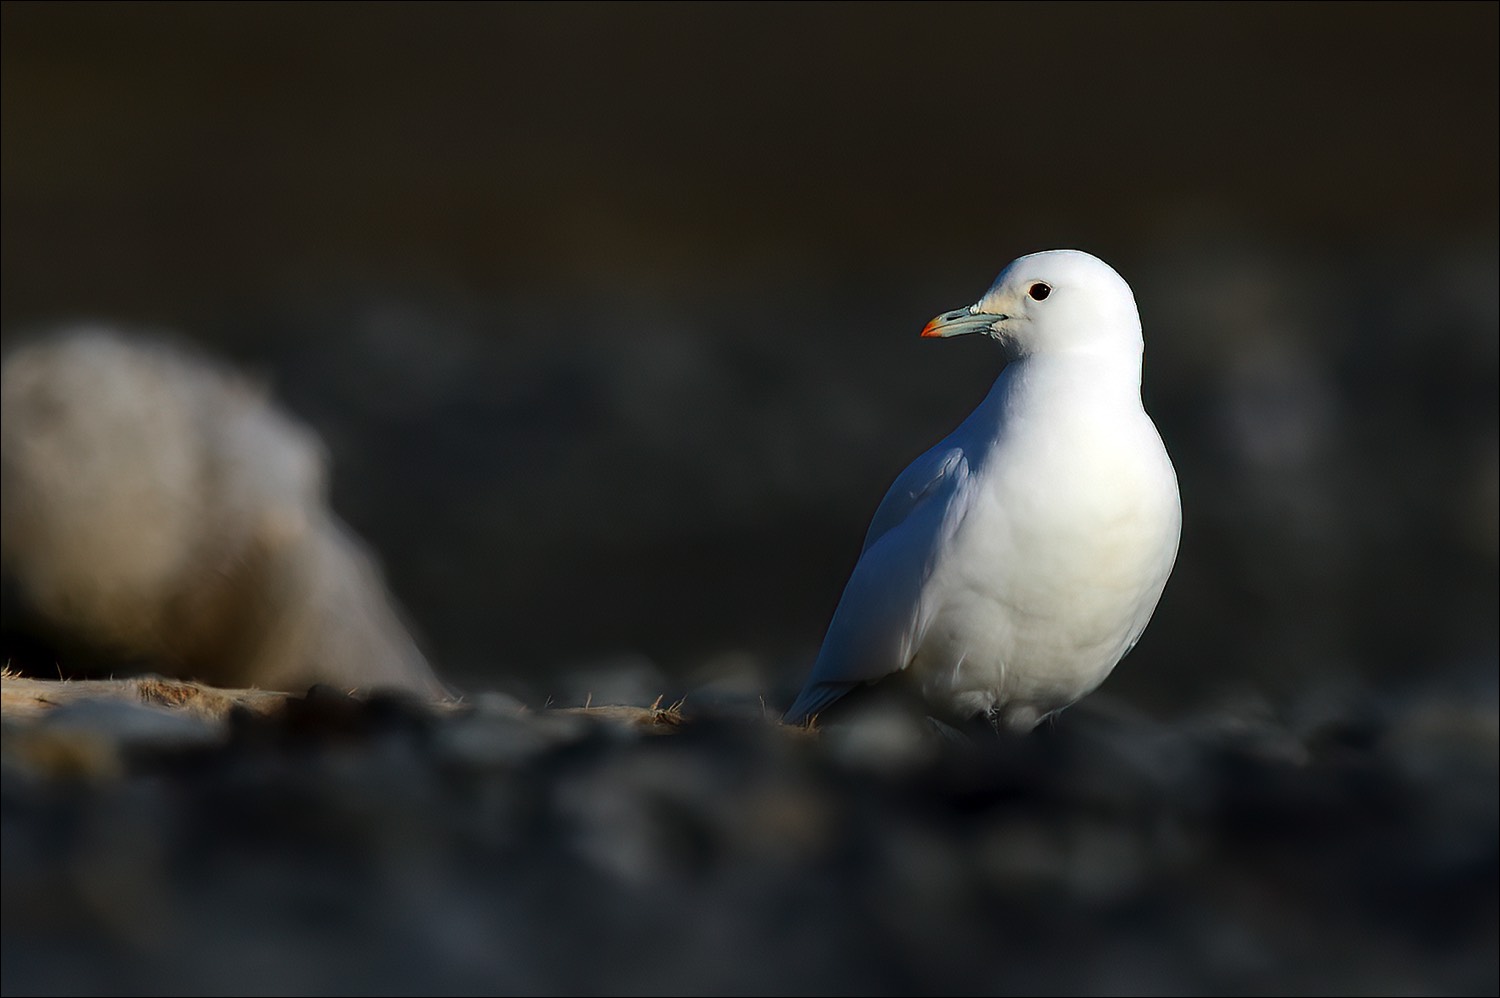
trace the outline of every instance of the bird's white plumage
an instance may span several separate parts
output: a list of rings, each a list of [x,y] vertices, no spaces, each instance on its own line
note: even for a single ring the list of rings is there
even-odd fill
[[[960,719],[983,713],[1022,730],[1094,689],[1139,638],[1160,596],[1176,557],[1181,517],[1175,472],[1140,398],[1142,337],[1133,294],[1111,267],[1086,253],[1064,249],[1022,257],[1007,267],[977,304],[933,319],[923,336],[983,332],[1000,342],[1009,362],[980,406],[950,435],[915,461],[897,478],[876,513],[807,685],[786,716],[800,724],[856,687],[907,670],[935,713]]]

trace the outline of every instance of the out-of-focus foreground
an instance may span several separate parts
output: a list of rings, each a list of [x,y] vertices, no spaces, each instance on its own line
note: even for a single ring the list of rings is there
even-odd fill
[[[216,704],[155,682],[151,703],[74,700],[31,723],[6,722],[4,759],[5,987],[7,993],[270,993],[1035,994],[1488,993],[1495,983],[1496,734],[1491,690],[1411,689],[1390,701],[1305,698],[1288,708],[1201,713],[1162,726],[1095,697],[1031,737],[963,748],[849,732],[816,741],[753,712],[532,715],[493,695],[441,713],[386,698],[363,704],[322,688],[279,705],[254,700],[215,723]]]

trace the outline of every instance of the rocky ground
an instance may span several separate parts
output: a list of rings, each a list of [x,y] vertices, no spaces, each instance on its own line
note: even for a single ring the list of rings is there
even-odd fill
[[[1099,694],[1028,738],[955,745],[898,723],[812,733],[780,726],[754,700],[535,711],[496,693],[444,705],[314,688],[306,697],[228,692],[169,681],[57,682],[5,678],[3,774],[3,986],[5,993],[1007,993],[1492,993],[1497,989],[1497,717],[1493,676],[1383,696],[1331,692],[1153,721]]]

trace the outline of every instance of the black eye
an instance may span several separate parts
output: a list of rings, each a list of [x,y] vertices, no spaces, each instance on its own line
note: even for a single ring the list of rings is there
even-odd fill
[[[1038,282],[1032,285],[1028,290],[1028,296],[1037,301],[1043,301],[1049,296],[1052,290],[1050,286],[1044,283]]]

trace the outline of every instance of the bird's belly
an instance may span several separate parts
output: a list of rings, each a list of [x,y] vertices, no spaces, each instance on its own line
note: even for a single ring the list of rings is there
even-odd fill
[[[1035,719],[1071,703],[1099,685],[1129,648],[1154,609],[1176,554],[1176,521],[1172,509],[1142,508],[1139,498],[1127,503],[1096,497],[1078,502],[1057,502],[1025,512],[1026,530],[1015,529],[1018,497],[1006,496],[1007,516],[988,515],[982,506],[971,516],[934,573],[927,591],[929,612],[911,666],[929,701],[961,717],[997,708]]]

